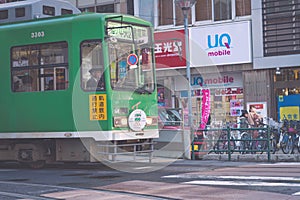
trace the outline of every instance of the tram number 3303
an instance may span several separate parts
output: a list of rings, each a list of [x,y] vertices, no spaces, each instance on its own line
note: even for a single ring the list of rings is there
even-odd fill
[[[45,35],[44,31],[40,31],[36,32],[31,32],[31,37],[32,39],[39,38],[43,38]]]

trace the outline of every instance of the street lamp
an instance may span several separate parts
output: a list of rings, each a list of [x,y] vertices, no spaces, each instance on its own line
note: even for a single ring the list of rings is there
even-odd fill
[[[191,82],[190,63],[190,54],[189,49],[188,30],[188,15],[191,8],[196,2],[198,0],[175,0],[176,5],[181,8],[183,13],[184,19],[184,25],[185,39],[186,59],[186,74],[188,82],[188,126],[190,129],[190,134],[193,134],[192,125],[192,110],[191,91]],[[193,135],[191,135],[192,137],[193,140]],[[193,149],[193,144],[192,147]]]

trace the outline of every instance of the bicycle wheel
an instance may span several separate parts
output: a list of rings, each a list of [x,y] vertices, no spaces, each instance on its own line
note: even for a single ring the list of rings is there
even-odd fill
[[[281,148],[284,154],[288,154],[292,152],[293,148],[293,141],[291,136],[287,133],[285,133],[282,140],[281,144]]]
[[[225,142],[226,138],[224,136],[220,136],[220,137],[214,147],[214,150],[216,154],[223,154],[226,150]]]
[[[236,148],[235,142],[231,140],[230,139],[229,144],[228,146],[228,141],[225,142],[224,147],[226,151],[224,152],[228,153],[228,147],[229,149],[229,150],[232,154]]]
[[[225,153],[224,152],[228,153],[228,138],[226,133],[225,133],[223,134],[222,134],[217,142],[216,147],[217,151],[215,152],[219,152],[221,154]],[[230,140],[229,147],[231,152],[233,152],[235,148],[235,146],[234,141]]]
[[[262,152],[266,151],[267,147],[267,144],[264,137],[263,136],[259,136],[256,144],[256,150],[261,153],[264,153]]]
[[[213,149],[213,151],[217,154],[223,154],[224,152],[222,143],[219,141],[218,140]]]
[[[296,134],[293,138],[293,148],[292,153],[296,153],[294,151],[295,147],[298,151],[299,154],[300,152],[300,140],[299,136],[296,136]]]
[[[240,149],[242,154],[248,153],[249,150],[251,150],[251,138],[250,134],[246,133],[248,132],[243,132],[245,133],[242,133],[241,140],[241,149]]]
[[[298,136],[297,146],[298,152],[299,154],[300,152],[300,136]]]
[[[270,153],[271,153],[275,154],[278,149],[277,148],[277,143],[276,138],[272,137],[270,141]]]

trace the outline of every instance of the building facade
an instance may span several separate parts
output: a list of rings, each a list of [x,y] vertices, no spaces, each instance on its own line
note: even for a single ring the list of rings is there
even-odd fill
[[[234,122],[240,114],[240,109],[249,109],[250,105],[255,105],[262,116],[274,118],[278,120],[283,118],[298,120],[300,100],[299,96],[299,58],[300,26],[299,22],[300,16],[300,0],[290,1],[258,0],[208,0],[206,1],[198,1],[191,11],[189,18],[189,31],[191,74],[193,114],[196,125],[201,123],[201,117],[202,107],[205,103],[202,98],[201,90],[210,89],[210,108],[212,121],[218,123],[226,121]],[[169,48],[172,41],[167,36],[165,42],[161,41],[161,37],[156,39],[156,50],[159,56],[157,73],[159,83],[164,86],[165,95],[168,99],[167,106],[178,106],[186,97],[185,65],[179,60],[185,53],[183,36],[181,39],[183,43],[181,51],[178,51],[176,65],[169,59],[176,60],[176,42],[173,38],[173,50]],[[173,1],[154,1],[154,5],[158,10],[153,21],[158,34],[163,36],[163,32],[170,36],[171,31],[179,33],[183,23],[181,11],[176,6]],[[165,55],[165,60],[161,60],[162,54],[159,47],[165,44],[164,53],[169,52],[169,57]],[[174,98],[179,99],[179,103],[174,102]]]
[[[251,5],[251,0],[227,0],[223,1],[217,0],[209,0],[205,1],[197,1],[196,5],[192,8],[189,17],[189,34],[191,74],[192,98],[193,122],[196,127],[201,126],[203,119],[207,114],[206,110],[209,109],[210,120],[212,125],[221,125],[227,122],[236,122],[237,117],[241,115],[241,111],[248,105],[245,99],[244,77],[247,72],[253,70],[252,52]],[[175,37],[173,32],[180,32],[183,28],[183,20],[182,11],[176,6],[172,0],[168,1],[156,1],[159,8],[167,11],[161,11],[154,15],[158,17],[153,21],[157,30],[156,34],[163,35],[165,31],[165,40],[155,37],[156,44],[155,49],[157,58],[157,79],[159,83],[159,87],[162,85],[161,91],[165,93],[166,101],[165,106],[170,107],[177,106],[185,108],[187,100],[187,84],[185,63],[185,59],[186,52],[183,31],[181,36]],[[251,103],[257,103],[262,100],[258,99]],[[175,63],[170,62],[178,59]],[[180,47],[175,46],[179,43]],[[175,48],[168,48],[171,46]]]
[[[253,49],[253,71],[248,73],[250,74],[245,77],[249,79],[252,73],[265,70],[270,82],[266,85],[269,90],[268,94],[270,98],[268,107],[270,116],[275,116],[280,119],[299,120],[299,112],[300,98],[299,94],[300,90],[300,67],[300,0],[284,1],[257,0],[252,2],[252,17]],[[250,89],[253,86],[247,85]]]
[[[204,109],[210,109],[211,123],[220,124],[227,122],[235,122],[243,109],[249,109],[249,105],[255,105],[263,116],[278,119],[299,119],[300,89],[300,0],[199,0],[192,8],[188,17],[189,26],[188,28],[189,34],[191,74],[193,119],[196,127],[202,123]],[[166,107],[178,107],[182,108],[186,107],[187,91],[186,68],[186,54],[183,24],[184,20],[181,9],[177,7],[174,0],[68,0],[82,11],[125,13],[138,16],[153,23],[155,31],[155,48],[157,68],[158,94],[164,96],[164,101],[159,102],[159,106]],[[6,3],[14,0],[2,0],[0,3]],[[209,98],[203,97],[208,94]]]

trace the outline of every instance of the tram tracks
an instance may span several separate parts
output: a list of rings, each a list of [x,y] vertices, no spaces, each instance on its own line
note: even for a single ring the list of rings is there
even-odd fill
[[[50,185],[30,183],[24,183],[8,181],[0,181],[0,199],[16,199],[16,198],[20,199],[41,200],[50,200],[61,199],[70,200],[75,198],[79,200],[83,200],[88,199],[92,196],[97,199],[97,197],[104,200],[106,199],[114,199],[125,198],[133,200],[175,200],[177,199],[148,195],[138,194],[130,192],[118,191],[114,191],[98,189],[88,188],[81,188],[62,186]]]
[[[17,180],[15,181],[0,181],[0,195],[0,199],[2,199],[1,197],[20,198],[24,199],[45,200],[54,199],[40,196],[46,193],[51,193],[61,191],[72,190],[73,188],[57,186],[47,185],[41,184],[37,184],[20,182],[16,182]]]
[[[36,200],[50,200],[51,198],[40,197],[29,195],[22,194],[18,194],[11,192],[0,192],[0,197],[3,198],[1,197],[5,198],[3,197],[14,198],[29,199]]]

